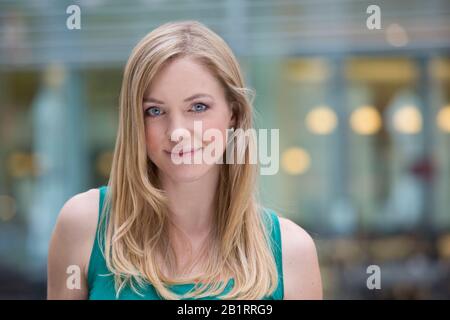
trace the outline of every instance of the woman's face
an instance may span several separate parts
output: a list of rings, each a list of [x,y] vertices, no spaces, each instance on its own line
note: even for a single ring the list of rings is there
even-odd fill
[[[221,133],[223,147],[216,151],[222,156],[225,148],[227,129],[234,125],[232,113],[225,96],[224,90],[220,83],[207,68],[191,58],[183,57],[171,62],[158,72],[144,95],[143,105],[145,121],[146,143],[148,157],[157,166],[161,173],[176,181],[185,182],[197,180],[206,174],[212,167],[217,165],[206,161],[196,162],[195,158],[204,155],[206,149],[211,150],[212,145],[208,146],[214,140],[204,136],[204,132],[209,129],[214,129]],[[196,150],[192,153],[186,152],[180,154],[179,150]],[[194,122],[196,129],[194,133]]]

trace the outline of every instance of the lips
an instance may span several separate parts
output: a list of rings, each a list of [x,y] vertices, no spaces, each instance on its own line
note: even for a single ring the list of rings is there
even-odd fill
[[[192,148],[190,149],[186,149],[182,150],[179,152],[178,153],[179,156],[187,155],[188,154],[192,154],[202,149],[203,148],[198,148],[196,149]],[[177,153],[178,152],[174,152],[164,151],[170,155],[176,155]]]

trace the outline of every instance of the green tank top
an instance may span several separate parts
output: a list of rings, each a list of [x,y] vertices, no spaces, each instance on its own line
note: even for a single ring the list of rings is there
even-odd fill
[[[116,295],[114,285],[114,278],[107,268],[105,259],[100,249],[99,242],[98,231],[96,235],[90,258],[88,269],[88,283],[89,299],[94,300],[116,300]],[[264,208],[264,213],[268,219],[264,219],[268,228],[270,228],[270,237],[271,241],[270,246],[274,255],[277,267],[278,277],[278,282],[276,290],[271,294],[263,298],[263,300],[282,300],[284,296],[283,274],[282,263],[281,240],[280,226],[278,216],[270,209]],[[151,284],[147,284],[144,288],[139,288],[140,295],[134,292],[131,287],[127,286],[122,289],[118,299],[129,300],[161,300],[162,298]],[[194,284],[176,284],[169,287],[173,292],[178,294],[182,294],[186,293],[194,287]],[[99,188],[100,193],[99,210],[99,218],[103,207],[103,204],[107,190],[107,186],[103,186]],[[225,288],[223,294],[231,290],[234,279],[230,279]],[[219,300],[220,296],[198,298],[201,300],[205,299],[212,300]]]

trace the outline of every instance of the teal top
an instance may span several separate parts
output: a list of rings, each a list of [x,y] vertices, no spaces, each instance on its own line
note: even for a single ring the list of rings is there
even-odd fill
[[[107,268],[105,259],[100,249],[99,244],[98,231],[96,235],[90,258],[88,269],[89,300],[116,300],[116,295],[114,285],[114,278]],[[281,238],[279,219],[277,215],[271,210],[265,208],[264,211],[271,220],[265,220],[273,223],[265,223],[270,229],[271,248],[275,258],[278,274],[278,282],[276,290],[271,294],[263,298],[263,300],[282,300],[284,296],[283,274],[282,263]],[[142,296],[133,291],[130,286],[125,286],[120,292],[118,299],[129,300],[161,300],[162,298],[151,284],[146,284],[145,288],[137,288]],[[190,283],[188,284],[176,284],[169,287],[175,294],[182,294],[186,293],[196,285]],[[99,188],[100,193],[99,214],[99,218],[103,207],[103,204],[107,190],[107,186],[103,186]],[[233,285],[234,279],[230,279],[225,288],[222,294],[230,291]],[[198,299],[202,300],[204,299],[211,300],[221,300],[220,296],[213,296]]]

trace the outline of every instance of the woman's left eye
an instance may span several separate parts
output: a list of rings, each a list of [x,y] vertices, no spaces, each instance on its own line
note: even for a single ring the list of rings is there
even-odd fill
[[[193,105],[191,110],[195,112],[202,112],[206,111],[209,107],[206,105],[202,103],[197,103]]]

